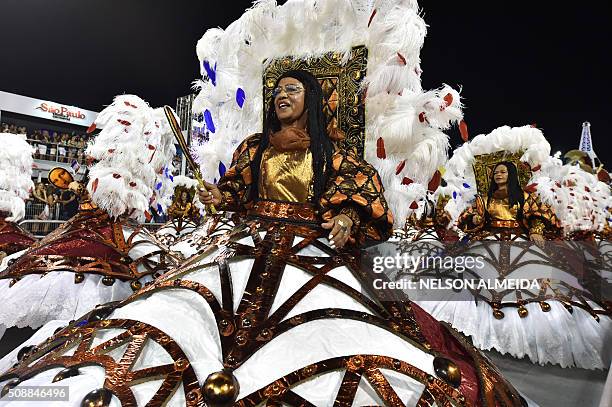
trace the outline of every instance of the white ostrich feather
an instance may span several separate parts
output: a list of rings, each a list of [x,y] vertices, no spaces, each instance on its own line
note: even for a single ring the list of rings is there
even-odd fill
[[[530,182],[536,184],[536,192],[541,200],[552,207],[560,221],[565,233],[580,231],[592,231],[601,230],[606,223],[606,220],[609,216],[608,208],[612,206],[612,195],[609,186],[599,181],[595,175],[582,170],[579,166],[563,165],[559,159],[550,156],[542,165],[539,171],[535,172]]]
[[[172,133],[162,108],[154,109],[141,99],[133,95],[122,95],[115,98],[113,102],[98,115],[95,125],[102,130],[88,147],[86,153],[98,161],[90,168],[90,180],[87,186],[94,203],[114,217],[125,215],[143,221],[146,213],[151,205],[162,211],[168,204],[172,189],[171,183],[172,159],[176,152]]]
[[[0,212],[6,212],[10,215],[5,220],[15,222],[25,217],[25,205],[24,200],[28,198],[34,185],[31,179],[32,173],[33,160],[32,156],[34,149],[31,145],[27,143],[25,135],[6,133],[0,133],[0,144],[2,147],[0,150]]]

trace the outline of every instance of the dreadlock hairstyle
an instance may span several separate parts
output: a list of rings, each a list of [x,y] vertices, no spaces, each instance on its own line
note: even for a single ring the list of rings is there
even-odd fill
[[[296,79],[305,87],[305,108],[307,116],[307,131],[310,137],[310,148],[313,159],[313,187],[314,197],[317,202],[324,191],[328,175],[332,165],[333,145],[326,131],[326,122],[323,110],[323,93],[320,83],[312,74],[301,70],[290,70],[281,75],[276,82],[275,88],[281,79],[289,77]],[[280,130],[281,126],[275,110],[274,98],[271,98],[264,120],[262,137],[259,146],[251,163],[252,183],[249,196],[250,200],[258,200],[258,185],[262,155],[269,144],[269,135]]]
[[[494,193],[498,188],[498,186],[494,179],[495,170],[500,166],[506,166],[508,173],[507,186],[509,206],[511,207],[518,203],[517,216],[519,220],[522,219],[522,209],[524,202],[524,194],[519,182],[517,169],[513,162],[507,161],[496,163],[492,173],[488,195],[488,200],[489,202]]]

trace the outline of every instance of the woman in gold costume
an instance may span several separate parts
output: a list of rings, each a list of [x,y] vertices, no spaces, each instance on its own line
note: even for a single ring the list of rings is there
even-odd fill
[[[367,240],[378,241],[386,240],[392,232],[393,219],[383,195],[382,183],[376,171],[371,165],[351,153],[336,148],[331,138],[338,139],[338,131],[328,131],[320,124],[325,122],[321,105],[322,95],[320,86],[313,76],[303,71],[290,71],[281,76],[273,93],[273,101],[268,110],[263,133],[251,136],[240,145],[234,154],[231,167],[217,185],[206,184],[206,189],[200,189],[200,198],[203,204],[213,204],[223,209],[259,215],[271,214],[285,203],[287,210],[295,210],[295,204],[311,221],[320,217],[324,221],[320,226],[330,231],[329,236],[332,247],[341,248],[348,242],[362,246]]]
[[[531,240],[539,246],[543,246],[545,232],[550,237],[555,233],[558,225],[557,219],[548,206],[541,204],[534,195],[524,191],[520,186],[516,166],[510,161],[496,163],[493,171],[487,197],[477,196],[475,205],[464,212],[459,218],[458,225],[464,232],[471,234],[474,239],[481,239],[493,233],[501,232],[502,237],[511,233],[518,235],[527,234]]]
[[[262,133],[247,138],[236,150],[231,166],[216,186],[207,182],[199,194],[202,203],[242,215],[228,233],[206,235],[200,242],[188,237],[199,251],[182,266],[163,275],[125,301],[108,304],[91,312],[22,356],[19,365],[0,376],[0,384],[7,391],[16,385],[41,383],[54,373],[53,382],[70,386],[70,396],[86,405],[108,406],[114,396],[123,405],[174,406],[337,405],[448,405],[486,407],[523,407],[528,403],[464,337],[437,321],[409,300],[389,292],[389,298],[372,288],[373,273],[362,266],[357,248],[374,241],[383,241],[389,238],[393,224],[377,171],[364,160],[335,146],[323,124],[322,90],[315,77],[303,71],[289,71],[278,80]],[[91,348],[89,337],[98,331],[116,329],[119,336],[105,337],[106,342]],[[135,371],[120,368],[113,358],[100,355],[119,350],[128,341],[120,366],[148,366]],[[92,364],[105,368],[104,381],[94,378],[83,366]],[[87,337],[73,355],[65,356],[65,350],[82,337]],[[360,390],[365,380],[377,391],[375,397]],[[154,381],[166,377],[161,386]],[[211,216],[209,224],[220,218]]]

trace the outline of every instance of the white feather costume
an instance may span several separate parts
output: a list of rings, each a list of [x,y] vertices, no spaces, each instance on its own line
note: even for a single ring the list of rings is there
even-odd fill
[[[140,343],[114,349],[114,356],[135,357],[144,381],[122,393],[122,401],[132,397],[140,404],[174,406],[216,404],[207,391],[214,371],[238,382],[238,386],[223,386],[245,405],[281,404],[304,405],[369,405],[476,404],[482,390],[491,405],[520,406],[521,398],[473,347],[413,304],[381,301],[381,309],[367,295],[375,296],[365,277],[346,262],[312,224],[298,225],[276,212],[269,217],[247,221],[235,226],[216,215],[184,242],[189,253],[200,252],[181,268],[165,275],[125,303],[109,307],[102,322],[106,328],[122,319],[141,327],[163,331],[159,336],[139,336]],[[458,94],[447,88],[423,94],[418,76],[418,54],[426,31],[415,1],[380,2],[337,0],[290,0],[278,7],[275,1],[259,1],[227,29],[208,30],[196,48],[209,80],[198,83],[201,89],[195,103],[195,112],[204,112],[210,141],[193,149],[205,180],[219,179],[219,161],[227,165],[235,146],[247,136],[261,130],[262,100],[260,89],[263,59],[286,55],[315,56],[331,50],[347,53],[352,45],[366,44],[371,51],[365,84],[368,88],[367,130],[372,134],[365,147],[368,158],[381,136],[388,147],[388,157],[377,165],[390,191],[387,197],[396,213],[409,204],[393,197],[407,185],[392,185],[390,178],[412,177],[410,199],[417,199],[446,154],[447,139],[440,130],[461,117]],[[98,371],[85,371],[69,380],[70,392],[78,401],[95,387],[126,385],[126,374],[106,381]],[[461,377],[445,378],[456,383],[456,389],[435,379],[450,369],[438,366],[439,356],[462,354]],[[45,367],[30,374],[27,384],[41,383],[56,372]],[[173,385],[161,385],[148,374],[162,365]],[[235,99],[239,87],[247,96],[241,108]],[[405,171],[395,175],[394,168],[406,159]],[[391,127],[382,115],[391,115],[397,122]],[[119,332],[111,329],[101,340],[107,340]],[[441,388],[431,393],[427,386],[435,382]],[[406,341],[415,332],[425,336]],[[295,251],[297,262],[285,256]],[[132,335],[135,331],[131,328],[119,335]],[[17,369],[27,368],[27,359]],[[408,163],[416,160],[423,168]],[[106,369],[106,375],[119,370]]]
[[[34,185],[31,178],[32,174],[33,162],[32,156],[34,149],[26,140],[25,135],[6,133],[0,133],[0,144],[2,147],[0,150],[0,212],[6,212],[10,215],[4,219],[9,222],[16,222],[22,219],[25,215],[25,200],[28,199]]]
[[[37,327],[51,320],[60,319],[70,320],[100,304],[125,298],[133,292],[132,283],[139,285],[152,279],[150,274],[143,273],[150,265],[162,263],[162,257],[174,265],[176,260],[167,254],[168,249],[157,241],[146,229],[141,230],[136,222],[126,220],[126,216],[143,221],[150,205],[164,210],[172,190],[171,162],[175,153],[174,138],[162,109],[154,109],[135,95],[123,95],[115,98],[114,102],[102,111],[94,124],[102,130],[87,148],[86,153],[97,161],[90,169],[90,181],[87,187],[94,204],[102,210],[81,211],[52,234],[44,238],[28,251],[18,253],[5,259],[0,281],[0,295],[4,301],[0,312],[0,326]],[[118,253],[129,262],[134,262],[134,271],[126,274],[113,256]],[[113,248],[111,254],[98,255],[88,251],[100,250],[100,245]],[[21,158],[20,168],[31,168],[31,158]],[[109,268],[107,275],[103,265],[101,272],[91,258],[96,259]],[[44,259],[49,259],[54,265],[45,273]],[[78,252],[69,244],[71,240],[84,247]],[[99,272],[79,272],[80,267],[91,267]],[[86,233],[96,234],[99,238],[89,235],[80,237],[79,226]],[[25,194],[27,184],[24,180],[21,194]],[[111,273],[123,270],[121,277]],[[109,237],[107,229],[112,231]]]
[[[495,349],[519,358],[527,357],[534,363],[593,369],[605,368],[610,365],[611,356],[607,345],[612,338],[612,319],[601,314],[598,321],[584,309],[574,306],[571,314],[559,301],[549,300],[550,311],[544,312],[536,301],[524,306],[526,317],[520,317],[514,308],[503,308],[502,319],[496,318],[490,305],[483,301],[466,300],[466,296],[472,297],[468,291],[455,296],[449,295],[444,301],[416,301],[436,318],[451,323],[455,328],[472,337],[475,345],[484,350]],[[448,227],[453,227],[463,211],[473,204],[477,191],[473,167],[475,156],[503,151],[510,153],[524,152],[520,160],[528,163],[534,172],[528,183],[542,202],[551,206],[560,221],[566,236],[579,231],[596,231],[604,225],[611,197],[609,187],[597,181],[596,177],[574,166],[562,165],[558,159],[550,156],[550,146],[539,129],[530,126],[514,127],[502,126],[485,135],[481,134],[456,149],[446,165],[444,178],[448,185],[435,191],[436,197],[451,197],[444,209],[453,219]],[[507,279],[518,275],[527,278],[546,278],[557,279],[581,290],[586,290],[582,282],[566,270],[557,270],[553,264],[530,264],[520,267],[521,262],[536,260],[551,261],[548,253],[538,251],[538,254],[528,253],[519,258],[509,257],[520,266]],[[484,253],[478,250],[479,241],[474,241],[463,251],[471,256],[479,255],[499,262],[494,246]],[[498,272],[489,262],[486,267],[474,272],[482,278],[497,278]],[[600,305],[589,301],[593,309],[602,310]],[[568,242],[558,242],[560,251]],[[440,242],[434,243],[438,251],[443,246]],[[580,246],[573,249],[581,256]],[[403,250],[411,251],[409,243]],[[600,273],[595,268],[590,273]]]

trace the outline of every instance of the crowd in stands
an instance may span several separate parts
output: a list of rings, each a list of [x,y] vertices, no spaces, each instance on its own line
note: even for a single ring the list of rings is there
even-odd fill
[[[53,131],[42,129],[38,129],[30,131],[24,126],[18,126],[13,124],[3,123],[0,126],[0,132],[6,133],[25,134],[29,142],[36,147],[34,158],[37,159],[61,162],[70,163],[74,160],[82,164],[84,161],[84,150],[86,146],[86,136],[80,135],[75,132],[70,133]]]
[[[28,140],[36,149],[34,155],[35,159],[70,163],[75,160],[82,165],[86,161],[84,152],[87,142],[87,136],[78,134],[74,132],[70,133],[39,129],[30,131],[24,126],[6,123],[0,123],[0,132],[4,133],[25,134]],[[26,203],[26,220],[67,220],[78,212],[78,201],[72,191],[62,191],[44,179],[35,183],[35,188]],[[35,234],[46,234],[58,225],[40,224],[33,224],[31,231]],[[162,223],[167,220],[167,215],[159,213],[151,207],[149,211],[151,215],[149,222]],[[180,172],[181,158],[178,154],[173,160],[174,168],[173,174],[176,175]]]

